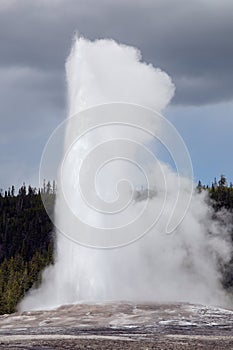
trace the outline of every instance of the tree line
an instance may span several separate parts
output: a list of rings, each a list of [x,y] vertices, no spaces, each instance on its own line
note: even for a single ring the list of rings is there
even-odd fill
[[[0,191],[0,314],[15,312],[18,303],[29,289],[35,284],[40,283],[41,275],[42,270],[49,264],[53,263],[54,243],[54,234],[53,225],[45,210],[41,197],[42,192],[48,197],[48,202],[51,208],[52,213],[55,201],[55,190],[53,185],[52,187],[48,181],[42,189],[38,190],[29,186],[26,188],[25,183],[19,190],[16,195],[14,185],[6,191]]]

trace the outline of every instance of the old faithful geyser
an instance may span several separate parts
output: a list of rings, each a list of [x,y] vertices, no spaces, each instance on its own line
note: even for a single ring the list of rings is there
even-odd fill
[[[193,194],[189,209],[183,220],[172,235],[165,234],[164,223],[168,218],[173,209],[177,194],[177,184],[178,174],[165,164],[154,165],[140,154],[139,147],[135,142],[135,151],[136,161],[144,166],[155,185],[154,195],[143,197],[143,191],[137,192],[137,186],[144,186],[143,171],[134,170],[135,163],[127,162],[123,158],[106,163],[105,172],[100,169],[95,189],[105,202],[110,205],[116,197],[112,189],[119,178],[130,178],[133,186],[132,192],[139,193],[139,198],[132,197],[132,202],[127,209],[127,215],[122,214],[122,219],[127,219],[131,214],[140,212],[146,200],[154,207],[155,213],[158,207],[162,207],[164,186],[162,174],[166,180],[166,203],[162,220],[140,239],[126,246],[109,250],[89,248],[74,242],[62,234],[57,233],[55,264],[44,271],[41,287],[31,290],[22,302],[20,308],[25,310],[53,308],[60,305],[85,301],[94,302],[110,300],[141,301],[184,301],[226,305],[228,300],[221,286],[218,265],[219,260],[228,261],[230,254],[227,242],[227,230],[212,220],[212,211],[205,201],[204,194]],[[66,65],[68,92],[68,117],[82,111],[90,111],[90,107],[115,102],[140,105],[159,112],[167,106],[174,93],[174,87],[168,75],[159,69],[142,62],[140,52],[135,48],[119,44],[112,40],[98,40],[93,42],[80,38],[76,38]],[[109,142],[118,140],[113,124],[110,129],[103,128],[94,132],[70,148],[64,164],[62,183],[69,193],[68,200],[78,213],[82,211],[83,205],[81,196],[76,196],[77,180],[76,168],[93,149],[97,139],[103,148],[106,138]],[[58,194],[55,211],[56,225],[67,229],[75,234],[77,228],[67,214],[65,199]],[[87,215],[92,227],[109,227],[109,216],[101,215],[96,211],[91,215]],[[121,147],[129,152],[132,143],[137,139],[138,131],[118,128],[124,141],[128,140],[128,146]],[[65,152],[74,132],[73,124],[68,118],[65,136],[64,146]],[[180,189],[183,199],[187,201],[187,189],[190,184],[191,179],[182,178]],[[93,195],[88,168],[96,160],[92,158],[91,164],[87,164],[86,177],[88,194]],[[156,152],[150,144],[150,137],[144,135],[140,139],[140,143]],[[151,129],[157,128],[157,132],[164,132],[162,125],[151,125]],[[108,153],[115,152],[115,148],[108,147]],[[111,224],[117,224],[117,220],[111,217]],[[88,112],[84,112],[87,116],[86,123],[90,122]],[[101,148],[100,153],[105,156],[105,152]],[[81,234],[89,235],[88,230]],[[86,126],[84,117],[82,127]]]

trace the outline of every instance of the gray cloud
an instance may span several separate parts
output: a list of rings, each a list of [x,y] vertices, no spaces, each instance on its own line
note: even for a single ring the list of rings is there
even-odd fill
[[[1,36],[0,59],[0,65],[22,65],[46,71],[57,71],[58,75],[63,76],[64,65],[70,46],[72,37],[77,30],[82,34],[92,39],[99,38],[113,38],[121,42],[137,46],[141,49],[145,60],[167,71],[172,77],[177,87],[177,94],[173,102],[183,104],[202,104],[232,99],[233,77],[231,73],[233,69],[233,47],[232,43],[233,23],[232,17],[233,9],[233,1],[212,1],[200,0],[192,1],[178,0],[174,1],[132,0],[125,1],[103,0],[96,1],[92,0],[78,1],[72,0],[47,2],[43,0],[35,2],[28,0],[21,0],[20,2],[8,1],[8,5],[2,6],[0,13],[0,30]],[[61,83],[60,88],[62,92],[63,87]]]

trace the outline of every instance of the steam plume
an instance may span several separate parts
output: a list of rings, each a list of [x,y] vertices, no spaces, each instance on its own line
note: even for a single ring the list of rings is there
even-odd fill
[[[42,284],[40,288],[29,293],[20,305],[21,309],[42,309],[55,307],[64,304],[86,301],[122,300],[135,301],[184,301],[226,305],[228,301],[220,283],[220,274],[218,270],[218,260],[227,261],[230,255],[227,240],[228,232],[220,225],[212,220],[212,211],[206,203],[204,194],[194,195],[188,213],[173,235],[165,235],[164,230],[164,221],[172,210],[176,194],[177,175],[167,164],[162,164],[167,183],[167,195],[168,199],[164,216],[156,228],[135,243],[118,249],[110,250],[97,250],[88,248],[75,244],[63,235],[57,235],[57,248],[55,265],[49,267],[44,271]],[[98,40],[93,42],[80,38],[76,38],[66,65],[68,89],[68,116],[73,115],[87,108],[109,102],[120,102],[133,103],[145,106],[161,112],[168,104],[174,93],[174,87],[168,75],[160,70],[141,61],[141,54],[137,49],[119,44],[112,40]],[[64,227],[71,224],[64,210],[64,202],[58,198],[56,205],[56,222],[61,223]],[[157,187],[157,196],[150,199],[155,208],[161,204],[159,190],[163,186],[158,182]],[[110,171],[102,183],[102,190],[114,173]],[[185,200],[186,187],[191,179],[184,179],[182,189]],[[65,146],[71,136],[72,131],[68,123]],[[158,171],[156,167],[152,171],[155,177]],[[139,208],[143,204],[139,202],[134,205]],[[81,204],[77,202],[77,208]]]

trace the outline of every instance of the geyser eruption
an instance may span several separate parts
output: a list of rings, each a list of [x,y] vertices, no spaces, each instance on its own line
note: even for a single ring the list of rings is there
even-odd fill
[[[55,264],[44,271],[41,288],[32,290],[24,299],[20,306],[24,310],[50,308],[65,304],[86,301],[94,302],[109,300],[144,301],[185,301],[226,305],[228,301],[220,283],[219,260],[223,262],[229,260],[230,253],[227,242],[228,231],[212,219],[212,211],[206,203],[204,194],[193,195],[190,207],[183,220],[172,235],[165,234],[166,223],[173,211],[176,200],[179,175],[163,162],[155,163],[140,150],[139,143],[156,153],[149,136],[131,128],[112,125],[108,128],[104,126],[80,138],[78,144],[74,142],[76,119],[70,118],[66,124],[63,170],[59,179],[66,196],[58,193],[55,212],[56,226],[69,235],[57,234]],[[174,87],[168,75],[160,70],[141,62],[140,52],[134,48],[118,44],[112,40],[100,40],[92,42],[79,37],[74,43],[66,65],[68,89],[68,115],[73,116],[78,112],[84,111],[80,116],[82,122],[79,127],[85,131],[85,125],[91,125],[93,115],[90,108],[96,106],[94,119],[98,120],[98,111],[107,110],[99,105],[113,102],[122,102],[144,106],[160,112],[167,106],[174,93]],[[127,227],[126,220],[138,217],[142,211],[149,206],[150,214],[142,216],[146,222],[153,213],[157,214],[166,200],[160,220],[143,237],[124,247],[113,249],[94,249],[74,243],[76,232],[90,243],[94,239],[88,228],[96,229],[96,237],[99,229],[109,229],[117,225],[120,219],[119,232]],[[83,201],[82,195],[78,195],[77,170],[82,164],[85,169],[84,174],[80,176],[79,183],[83,178],[86,193],[91,201],[96,199],[94,191],[102,198],[100,209],[117,202],[119,192],[123,193],[122,202],[127,204],[117,219],[87,206]],[[133,164],[122,157],[113,157],[112,162],[105,162],[103,169],[96,166],[95,159],[106,161],[100,155],[115,154],[115,148],[120,155],[124,150],[136,157],[137,162]],[[191,179],[182,177],[179,189],[184,202],[188,202]],[[131,179],[131,192],[129,187],[112,190],[117,182],[124,177]],[[75,215],[82,215],[89,225],[76,226]],[[162,124],[150,125],[162,136],[164,129]],[[101,148],[106,140],[110,142],[114,140],[113,146],[106,151]],[[148,185],[149,180],[149,196],[143,197],[144,191],[139,187]],[[98,169],[96,177],[90,177],[93,163]],[[129,228],[126,235],[132,238],[134,233]],[[173,215],[183,216],[177,208]],[[132,140],[138,141],[131,150]],[[146,181],[143,175],[143,166],[146,170]],[[124,142],[119,143],[119,132]],[[98,152],[91,158],[92,151]],[[96,180],[96,186],[89,183]],[[134,168],[138,163],[139,172]],[[132,199],[128,207],[127,200]],[[85,165],[85,158],[89,159]],[[99,151],[97,145],[101,145]]]

